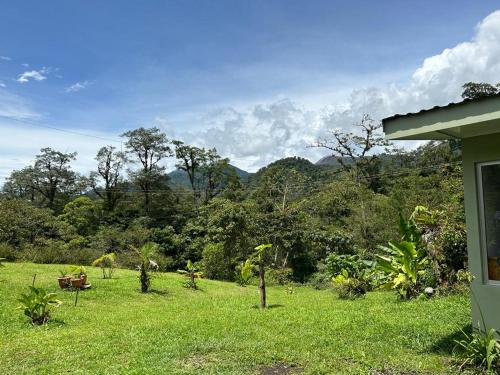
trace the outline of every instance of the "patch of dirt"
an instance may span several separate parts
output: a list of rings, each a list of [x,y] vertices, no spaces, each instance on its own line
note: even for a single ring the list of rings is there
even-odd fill
[[[415,371],[401,371],[389,368],[383,368],[381,369],[374,369],[370,371],[370,375],[418,375],[419,373]]]
[[[290,375],[295,374],[299,374],[303,372],[303,369],[296,367],[293,365],[279,364],[275,364],[275,365],[263,367],[260,370],[260,375],[284,375],[288,374]]]

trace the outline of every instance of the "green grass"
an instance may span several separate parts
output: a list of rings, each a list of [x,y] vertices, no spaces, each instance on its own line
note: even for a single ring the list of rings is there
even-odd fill
[[[199,282],[201,290],[193,291],[182,287],[183,277],[175,274],[160,274],[152,281],[153,293],[140,294],[137,272],[118,269],[113,280],[103,280],[99,269],[88,268],[93,289],[80,293],[78,307],[73,306],[74,293],[59,291],[56,279],[63,265],[7,264],[0,271],[0,374],[258,374],[263,367],[279,363],[296,366],[308,374],[369,374],[374,370],[386,369],[388,375],[413,370],[420,374],[457,373],[450,352],[454,338],[470,320],[470,308],[467,296],[453,296],[426,301],[399,302],[391,292],[372,292],[362,299],[354,301],[339,300],[331,291],[317,291],[307,287],[297,287],[292,295],[285,294],[283,286],[269,288],[267,301],[272,307],[262,311],[256,308],[259,299],[256,287],[241,288],[231,283],[203,280]],[[26,290],[36,272],[36,284],[57,292],[64,305],[53,311],[51,324],[41,327],[32,327],[20,310],[16,310],[18,294]]]

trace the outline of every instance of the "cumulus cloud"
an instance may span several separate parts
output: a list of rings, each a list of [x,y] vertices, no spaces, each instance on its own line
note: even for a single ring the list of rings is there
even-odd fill
[[[500,79],[500,11],[495,11],[477,25],[475,35],[471,40],[446,49],[439,54],[425,59],[403,85],[390,84],[382,87],[370,87],[354,90],[343,100],[319,110],[308,110],[288,99],[273,103],[254,106],[246,109],[225,108],[211,113],[201,120],[204,129],[196,133],[185,134],[186,140],[209,146],[214,146],[224,155],[228,155],[238,166],[254,170],[273,160],[288,156],[295,155],[306,157],[314,161],[321,157],[321,151],[306,147],[313,141],[324,134],[327,129],[334,128],[352,129],[365,113],[378,120],[396,113],[405,113],[460,100],[461,86],[468,81],[497,83]]]
[[[65,91],[68,93],[77,92],[82,90],[88,87],[91,83],[91,82],[87,81],[77,82],[65,88]]]
[[[26,71],[22,73],[17,77],[16,81],[20,83],[25,83],[31,81],[29,80],[36,81],[42,81],[47,79],[47,75],[52,71],[54,70],[56,71],[60,69],[56,68],[48,68],[44,66],[42,69],[38,70],[34,70]]]

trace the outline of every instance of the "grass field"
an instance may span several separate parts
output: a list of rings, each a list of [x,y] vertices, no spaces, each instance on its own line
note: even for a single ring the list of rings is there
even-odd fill
[[[81,293],[77,307],[73,306],[74,293],[59,291],[56,279],[63,265],[7,264],[0,271],[0,374],[249,374],[272,373],[272,366],[280,365],[293,366],[294,373],[313,374],[453,374],[457,372],[450,353],[455,338],[470,321],[469,303],[467,296],[453,296],[426,301],[399,302],[391,292],[374,292],[357,301],[341,301],[330,291],[317,291],[307,287],[297,287],[291,295],[286,295],[282,286],[269,288],[268,302],[271,308],[263,310],[256,308],[259,298],[255,287],[240,288],[234,284],[207,280],[200,280],[201,291],[192,291],[182,287],[183,277],[175,274],[160,274],[153,281],[153,293],[140,294],[137,272],[118,269],[113,280],[102,280],[99,269],[88,268],[92,289]],[[44,286],[57,293],[64,305],[54,311],[52,323],[42,327],[32,327],[20,310],[16,310],[18,295],[26,289],[35,273],[37,286]]]

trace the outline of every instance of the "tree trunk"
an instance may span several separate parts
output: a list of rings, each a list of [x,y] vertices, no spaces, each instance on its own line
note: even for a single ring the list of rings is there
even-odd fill
[[[262,308],[266,308],[266,297],[265,276],[265,272],[264,265],[261,261],[261,263],[259,263],[259,282],[260,302],[260,307]]]

